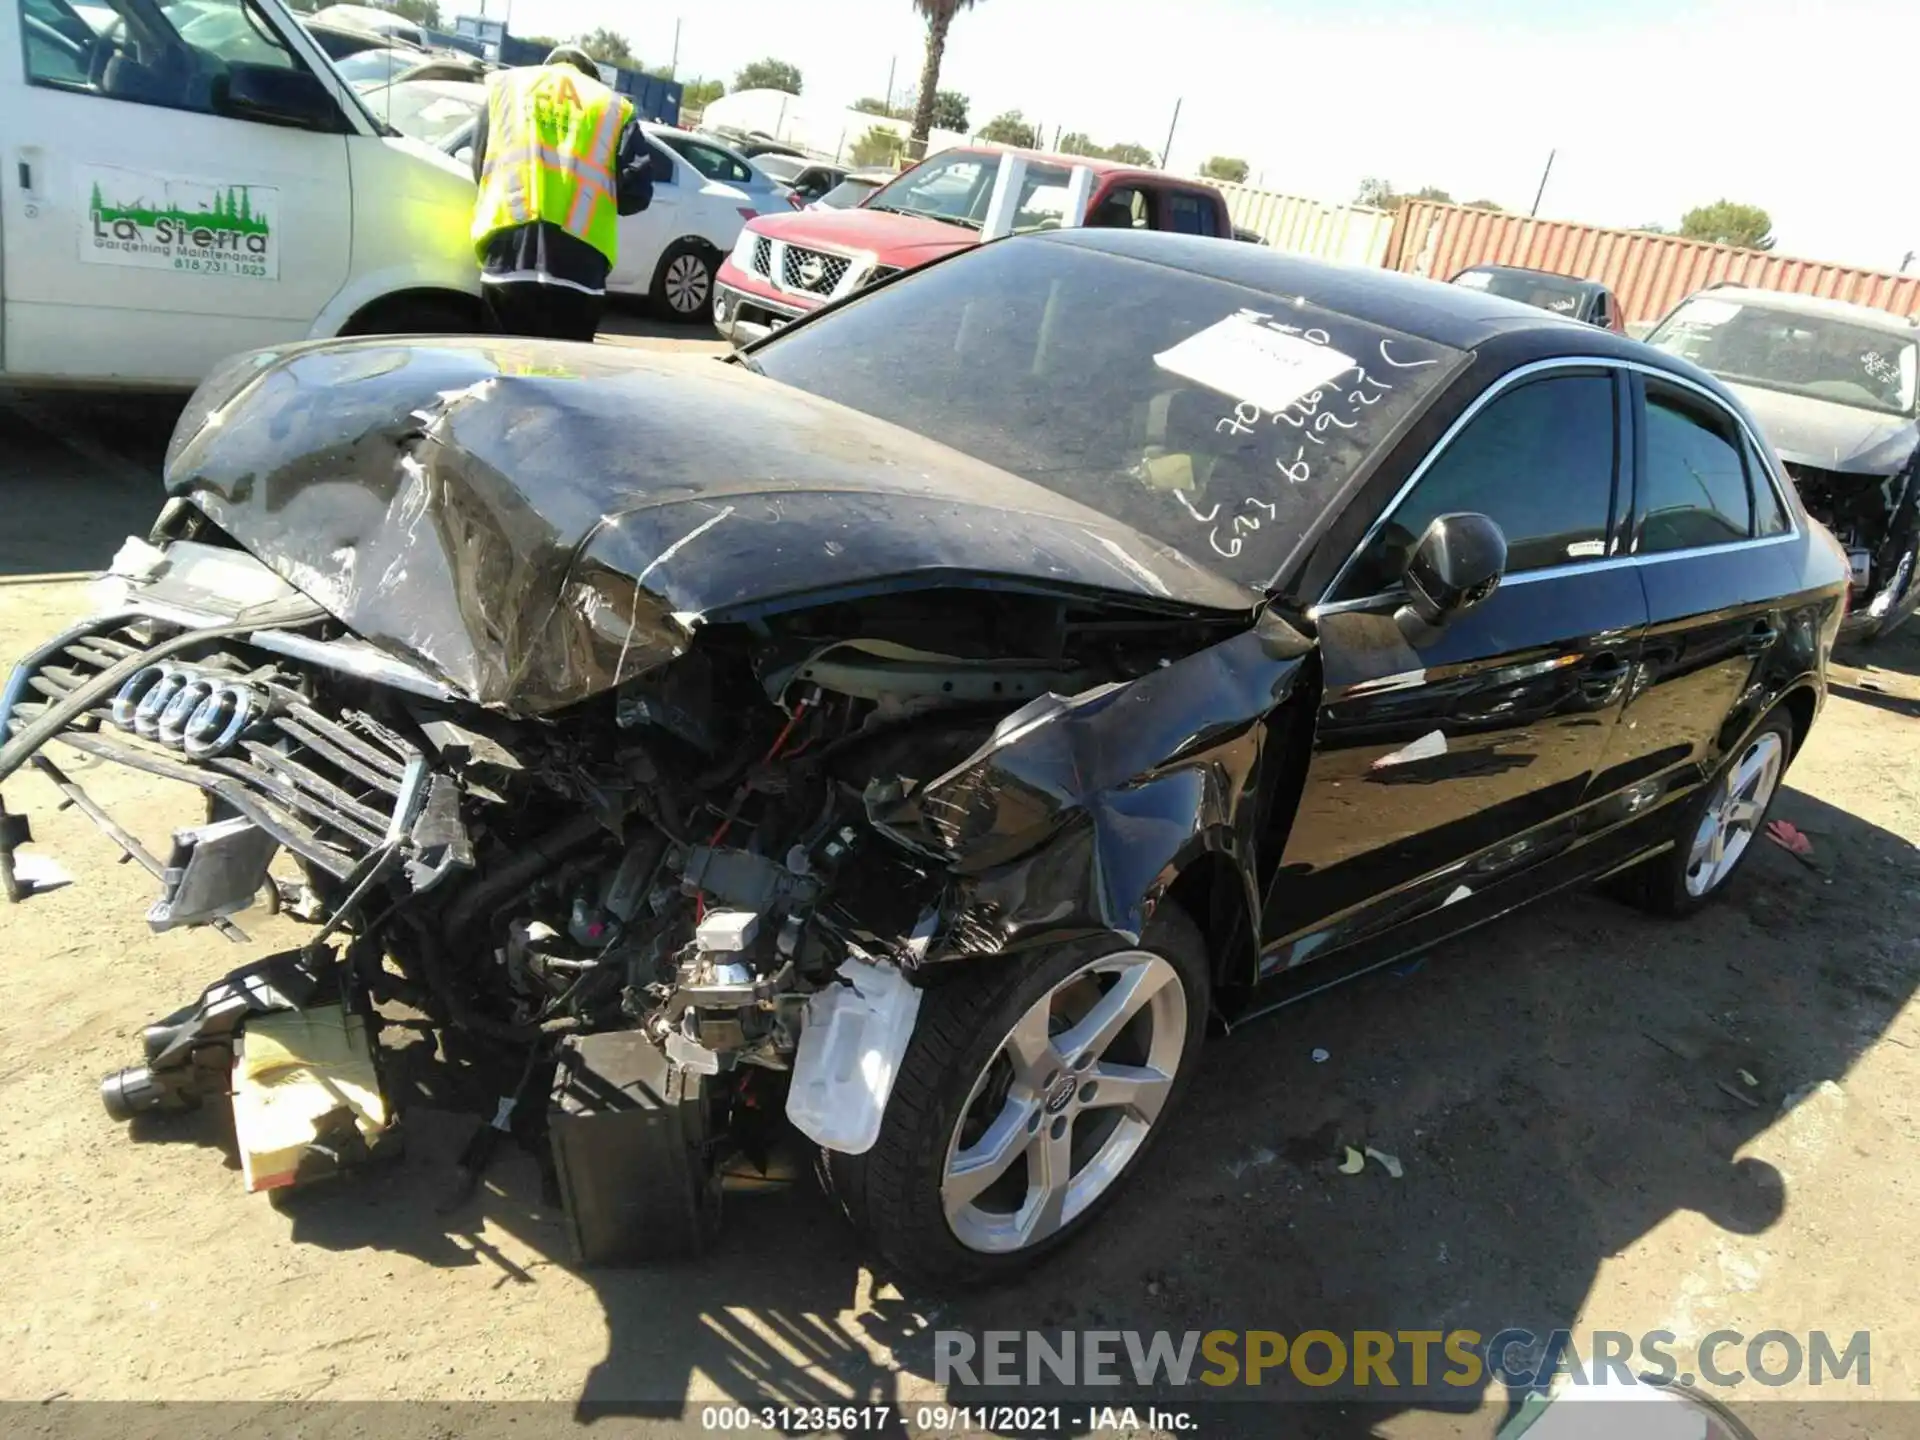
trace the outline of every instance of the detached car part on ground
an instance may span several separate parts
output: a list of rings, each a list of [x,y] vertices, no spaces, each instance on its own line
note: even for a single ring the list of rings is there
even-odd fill
[[[1834,544],[1793,505],[1739,405],[1701,373],[1608,335],[1468,291],[1200,240],[1082,230],[982,247],[827,312],[732,361],[480,338],[323,344],[239,358],[204,385],[177,428],[159,525],[120,556],[125,602],[25,657],[0,704],[0,781],[30,766],[160,882],[152,924],[222,927],[261,894],[318,924],[305,947],[238,970],[147,1031],[145,1063],[106,1084],[116,1115],[231,1091],[251,1183],[283,1185],[374,1157],[393,1133],[377,1070],[383,1026],[420,1021],[502,1076],[507,1110],[540,1110],[583,1259],[687,1254],[709,1234],[722,1175],[752,1181],[781,1110],[824,1151],[832,1187],[891,1264],[939,1278],[1002,1274],[1084,1228],[1166,1125],[1211,1021],[1229,1024],[1430,944],[1563,886],[1617,873],[1651,907],[1680,914],[1713,898],[1741,860],[1817,707],[1848,577]],[[208,807],[161,858],[119,827],[61,765],[70,750],[197,786]],[[1690,417],[1689,464],[1724,446],[1713,511],[1665,491],[1667,430],[1631,442],[1652,414]],[[19,815],[0,824],[0,867],[29,836]]]
[[[1820,298],[1718,285],[1687,299],[1648,336],[1649,343],[1699,364],[1722,379],[1748,406],[1777,450],[1809,511],[1832,530],[1848,552],[1852,573],[1851,607],[1843,633],[1867,642],[1890,633],[1920,608],[1920,585],[1915,574],[1920,537],[1920,324],[1886,311]]]

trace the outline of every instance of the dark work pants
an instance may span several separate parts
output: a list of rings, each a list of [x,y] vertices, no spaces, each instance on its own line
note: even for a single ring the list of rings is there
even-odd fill
[[[481,287],[488,320],[496,334],[592,342],[604,307],[604,296],[590,294],[562,285],[523,281],[499,283],[487,282]]]

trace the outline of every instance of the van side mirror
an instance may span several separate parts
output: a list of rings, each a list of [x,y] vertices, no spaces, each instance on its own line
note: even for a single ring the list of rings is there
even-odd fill
[[[331,133],[342,132],[345,122],[338,104],[328,87],[309,71],[234,61],[229,66],[220,91],[216,95],[216,111],[233,118]]]
[[[1435,516],[1415,548],[1401,577],[1409,599],[1395,613],[1396,623],[1410,644],[1431,643],[1450,622],[1485,602],[1498,587],[1507,561],[1507,546],[1501,528],[1486,515],[1468,512]]]

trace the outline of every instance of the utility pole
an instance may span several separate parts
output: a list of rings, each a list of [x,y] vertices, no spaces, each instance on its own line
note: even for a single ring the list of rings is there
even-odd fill
[[[1557,151],[1557,147],[1550,150],[1529,216],[1537,216],[1538,211]]]
[[[1161,160],[1161,169],[1167,168],[1174,136],[1176,131],[1183,101],[1182,97],[1176,99],[1165,148],[1162,153]]]
[[[897,56],[890,57],[889,76],[886,88],[883,94],[883,103],[890,119],[894,108],[894,88],[897,65]]]
[[[669,68],[669,79],[677,79],[677,62],[680,45],[682,21],[680,17],[676,17],[675,32],[672,55]]]

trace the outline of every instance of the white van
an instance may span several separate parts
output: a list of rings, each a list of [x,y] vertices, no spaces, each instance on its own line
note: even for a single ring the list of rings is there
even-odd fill
[[[249,348],[354,333],[469,331],[480,327],[478,270],[468,235],[475,189],[470,174],[450,158],[386,130],[277,0],[0,0],[0,377],[8,381],[192,386],[226,355]]]

